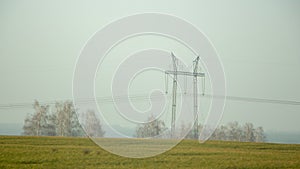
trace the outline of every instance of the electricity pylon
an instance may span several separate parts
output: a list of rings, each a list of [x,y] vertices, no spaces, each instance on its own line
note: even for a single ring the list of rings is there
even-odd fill
[[[194,111],[194,129],[193,127],[194,138],[197,138],[198,136],[198,99],[197,101],[198,93],[198,82],[197,78],[200,77],[205,77],[205,74],[203,73],[198,73],[198,71],[199,55],[193,62],[193,72],[183,71],[178,71],[178,60],[173,53],[171,53],[173,65],[173,70],[166,70],[165,73],[166,75],[170,74],[173,75],[173,81],[172,100],[172,110],[171,129],[171,136],[173,139],[175,135],[175,131],[176,111],[176,106],[177,86],[177,76],[179,75],[188,76],[192,76],[193,78],[193,83]],[[166,82],[168,81],[167,79]]]

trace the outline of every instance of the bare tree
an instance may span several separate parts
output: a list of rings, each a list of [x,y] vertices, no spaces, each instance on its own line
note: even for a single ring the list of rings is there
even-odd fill
[[[254,132],[255,140],[255,142],[264,142],[266,138],[266,136],[265,136],[263,128],[261,126],[257,128],[256,128]]]
[[[25,119],[24,121],[23,130],[23,135],[30,135],[32,136],[37,134],[35,126],[36,126],[35,122],[32,120],[33,118],[31,114],[28,114]]]
[[[231,122],[227,124],[228,128],[227,133],[228,131],[227,135],[228,133],[228,140],[235,141],[241,141],[242,139],[243,132],[240,125],[239,125],[237,121],[233,121],[235,122]]]
[[[254,127],[252,123],[245,123],[245,125],[243,127],[244,133],[244,137],[243,141],[250,142],[254,142],[255,140],[254,131]]]
[[[47,125],[46,123],[43,133],[44,131],[45,135],[50,136],[55,136],[57,135],[56,130],[56,126],[55,121],[56,123],[56,116],[54,114],[51,114],[47,115]]]
[[[136,133],[137,137],[143,138],[150,137],[158,136],[164,132],[167,129],[164,122],[161,120],[155,119],[155,118],[152,114],[148,119],[149,122],[138,126],[136,130]]]
[[[33,136],[47,135],[48,120],[49,116],[48,113],[49,109],[49,105],[39,105],[41,104],[37,101],[35,101],[33,105],[34,110],[35,110],[33,114],[27,115],[27,117],[25,119],[23,129],[24,130],[23,134],[26,135],[35,135]]]
[[[55,124],[56,124],[57,135],[62,136],[83,136],[83,131],[80,124],[79,123],[76,114],[75,109],[72,103],[73,102],[67,101],[65,102],[57,102],[55,105],[55,112],[54,112],[56,120]]]
[[[95,111],[89,110],[88,110],[86,114],[85,121],[85,130],[87,134],[88,135],[92,137],[103,137],[105,133],[102,128],[102,126],[98,117],[96,116]]]
[[[55,108],[56,124],[57,134],[60,136],[68,136],[70,132],[70,123],[68,121],[69,117],[68,117],[70,113],[70,105],[71,104],[67,103],[56,102],[55,104]],[[69,105],[69,109],[68,107]]]

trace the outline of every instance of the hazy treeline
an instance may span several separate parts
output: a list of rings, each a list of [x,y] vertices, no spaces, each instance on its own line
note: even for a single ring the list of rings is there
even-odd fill
[[[56,102],[54,106],[51,109],[52,110],[50,113],[50,106],[48,105],[42,105],[36,100],[33,105],[34,111],[32,114],[28,114],[24,121],[23,131],[23,135],[42,136],[84,136],[86,135],[79,122],[76,115],[75,109],[71,101],[60,102]],[[96,116],[94,111],[88,111],[83,118],[86,125],[85,131],[91,136],[101,137],[105,135],[99,120]]]
[[[217,128],[213,134],[210,139],[213,140],[228,140],[232,141],[251,142],[264,142],[266,138],[263,127],[259,126],[260,127],[253,127],[255,126],[251,123],[246,123],[242,125],[235,121],[236,122],[231,122],[225,125],[222,125]]]
[[[246,123],[242,125],[235,121],[236,122],[231,122],[225,125],[221,125],[215,130],[210,138],[210,140],[226,140],[230,141],[253,142],[264,142],[265,140],[265,136],[264,131],[262,127],[257,127],[256,129],[252,123]],[[166,127],[164,122],[160,120],[155,119],[154,121],[152,116],[148,118],[149,123],[146,123],[138,126],[136,130],[136,136],[141,138],[152,137],[157,137],[161,138],[160,134],[167,131],[167,127]],[[176,134],[175,132],[174,137],[180,138],[184,137],[188,139],[197,139],[194,134],[195,130],[191,129],[191,125],[185,125],[183,122],[180,127],[176,129]],[[203,126],[199,124],[198,129],[200,133]],[[165,134],[170,136],[170,133]]]
[[[82,128],[77,118],[75,109],[71,101],[60,102],[56,102],[52,108],[50,105],[42,105],[36,100],[33,105],[34,111],[32,114],[28,114],[24,121],[23,131],[23,135],[42,136],[78,136],[80,137],[88,135],[94,137],[103,137],[105,133],[101,125],[100,121],[97,117],[94,111],[90,110],[84,113],[84,117],[81,117],[83,123],[86,129]],[[242,125],[235,121],[218,127],[213,133],[209,140],[226,140],[230,141],[253,142],[264,142],[266,138],[262,127],[256,127],[251,123],[246,123]],[[148,123],[138,125],[135,132],[135,136],[141,138],[153,137],[162,138],[162,132],[169,132],[169,133],[163,135],[167,138],[171,138],[171,134],[166,126],[164,121],[157,119],[153,116],[148,117]],[[186,125],[182,122],[172,137],[180,138],[184,137],[188,139],[197,139],[197,135],[190,125]],[[200,133],[203,125],[198,125],[198,130]]]

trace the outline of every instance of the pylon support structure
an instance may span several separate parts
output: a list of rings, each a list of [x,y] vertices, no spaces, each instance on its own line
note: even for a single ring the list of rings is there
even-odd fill
[[[197,138],[199,133],[198,128],[198,82],[197,78],[200,77],[205,77],[205,73],[198,73],[198,64],[200,59],[199,56],[193,61],[193,72],[183,71],[178,71],[178,60],[173,53],[171,53],[173,65],[173,70],[166,70],[165,72],[166,76],[170,74],[171,75],[173,75],[173,81],[172,100],[172,109],[171,128],[171,137],[174,138],[175,136],[175,131],[176,111],[176,107],[177,99],[176,101],[177,93],[177,80],[178,75],[189,76],[193,77],[193,96],[194,110],[193,108],[194,114],[193,113],[194,119],[194,123],[193,132],[194,138]],[[166,87],[166,94],[167,92],[167,88],[169,87]],[[166,80],[166,84],[167,82],[169,80]]]

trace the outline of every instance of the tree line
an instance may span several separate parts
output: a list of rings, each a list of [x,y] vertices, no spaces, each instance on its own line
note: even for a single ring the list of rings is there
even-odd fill
[[[228,140],[232,141],[249,142],[263,142],[267,139],[266,138],[263,127],[260,126],[255,128],[253,124],[248,122],[242,125],[235,121],[236,122],[232,122],[225,124],[227,125],[222,125],[217,128],[213,134],[210,139],[213,140]]]
[[[96,116],[94,111],[90,110],[85,113],[85,117],[83,117],[85,125],[85,131],[83,129],[80,124],[76,115],[76,111],[71,101],[60,102],[56,102],[54,106],[50,108],[50,105],[42,105],[36,100],[33,105],[34,111],[33,113],[27,115],[24,121],[23,130],[23,135],[38,136],[66,136],[81,137],[86,136],[85,132],[89,135],[89,136],[102,137],[105,133],[102,128],[100,121]]]
[[[94,137],[103,137],[105,133],[103,129],[100,121],[93,110],[88,110],[81,118],[85,128],[83,129],[78,120],[75,109],[71,101],[60,102],[56,102],[52,108],[51,106],[46,104],[42,105],[38,101],[34,101],[33,107],[35,112],[28,114],[24,121],[23,130],[23,135],[40,136],[62,136],[83,137],[87,135]],[[220,126],[215,130],[209,140],[225,140],[230,141],[253,142],[264,142],[266,138],[262,127],[256,127],[251,123],[246,123],[242,125],[235,121]],[[162,133],[169,131],[164,121],[157,119],[153,116],[149,116],[148,119],[148,123],[141,124],[136,127],[135,137],[142,138],[153,137],[162,138]],[[182,122],[180,127],[176,129],[175,135],[172,137],[191,139],[197,139],[193,130],[190,130],[192,125],[186,125]],[[172,133],[167,133],[165,138],[170,138]],[[198,127],[198,132],[204,127],[200,124]]]
[[[235,121],[229,123],[225,125],[220,126],[215,130],[209,140],[224,140],[229,141],[252,142],[264,142],[266,138],[263,128],[261,126],[256,128],[254,126],[252,123],[246,123],[242,125]],[[153,115],[147,120],[151,122],[149,122],[138,126],[136,130],[136,136],[142,138],[152,137],[156,137],[161,138],[162,132],[167,132],[167,128],[162,120],[156,120],[158,119],[153,120]],[[178,138],[195,139],[195,135],[193,130],[191,130],[191,125],[186,125],[182,122],[181,125],[176,131],[174,135]],[[198,127],[198,131],[202,131],[200,130],[204,127],[200,124]],[[166,135],[170,135],[172,133],[166,133]]]

